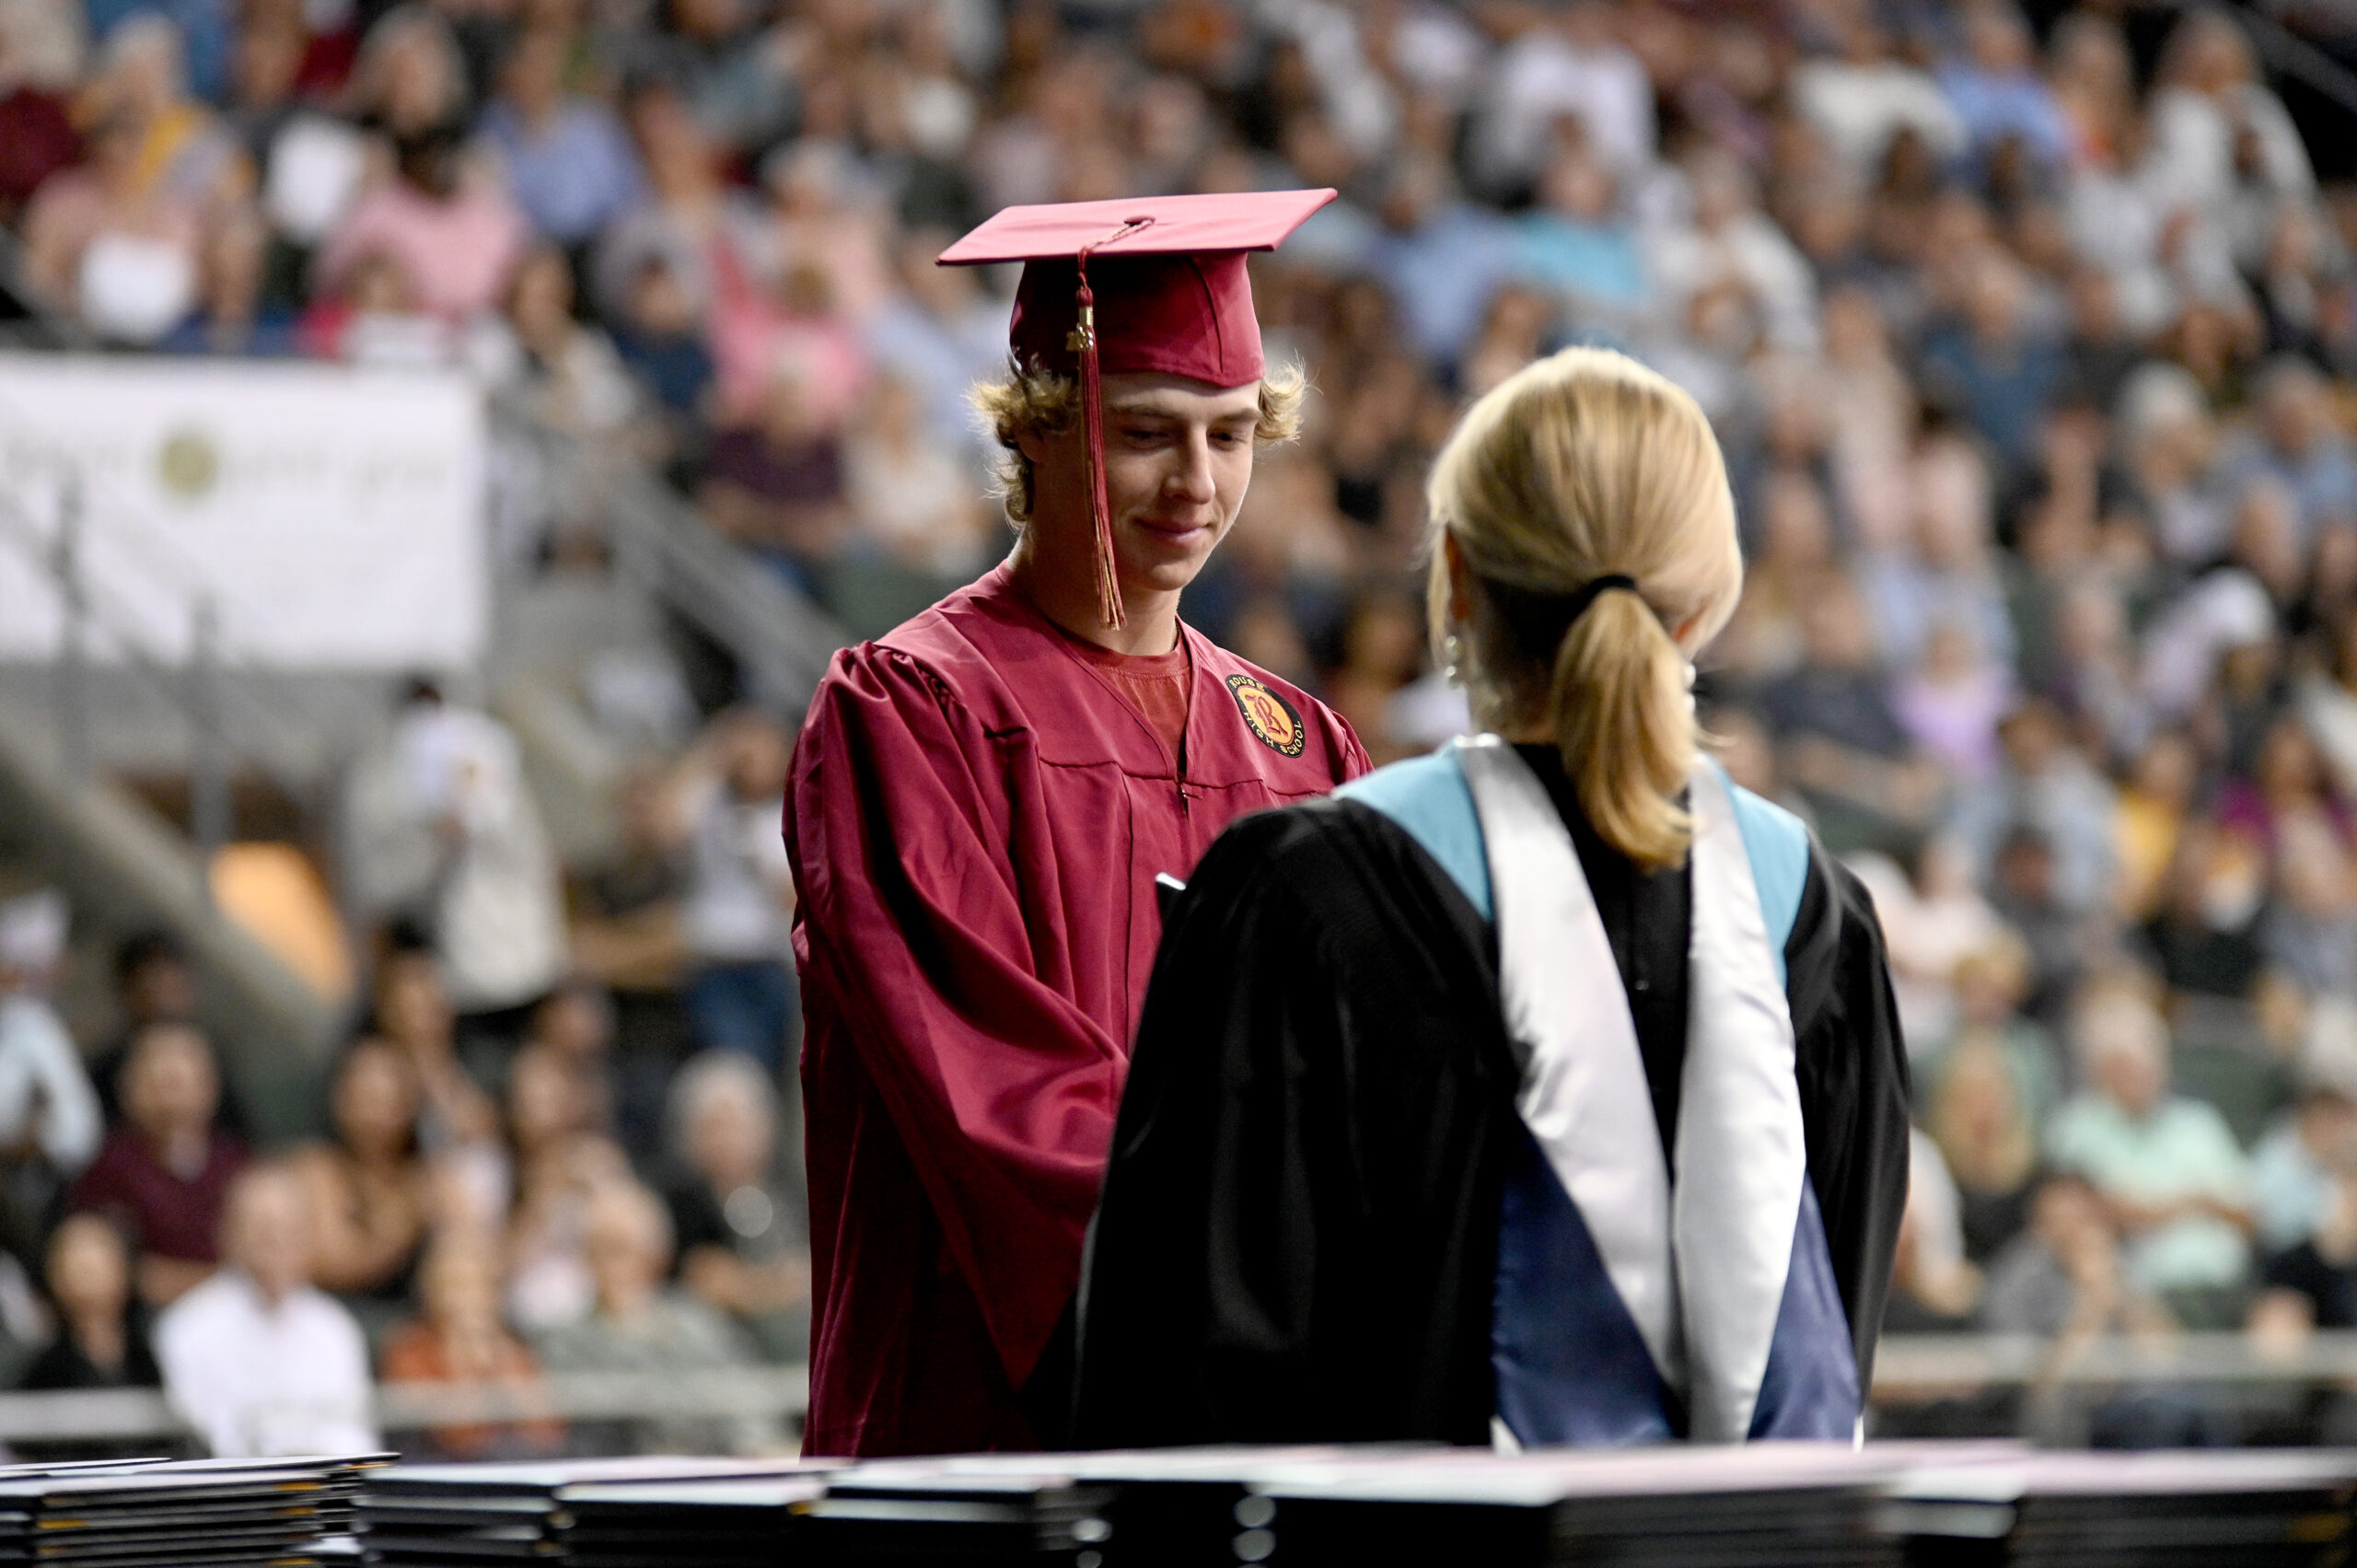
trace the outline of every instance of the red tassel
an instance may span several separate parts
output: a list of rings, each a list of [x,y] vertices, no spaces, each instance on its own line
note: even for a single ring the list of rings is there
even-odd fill
[[[1126,613],[1119,581],[1105,467],[1100,370],[1094,319],[1093,293],[1086,279],[1086,250],[1080,259],[1077,339],[1087,465],[1095,538],[1095,553],[1101,618],[1109,629],[1120,629],[1126,622]]]
[[[1154,225],[1151,215],[1128,220],[1104,238],[1083,247],[1077,254],[1077,320],[1067,344],[1078,356],[1091,503],[1096,536],[1095,550],[1101,617],[1108,628],[1117,630],[1126,625],[1126,615],[1118,575],[1104,455],[1099,357],[1094,317],[1094,297],[1086,274],[1089,256],[1099,247],[1133,235]]]

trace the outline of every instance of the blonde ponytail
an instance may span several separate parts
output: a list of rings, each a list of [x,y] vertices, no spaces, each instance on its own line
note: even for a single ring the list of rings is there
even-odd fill
[[[1556,654],[1550,700],[1555,739],[1585,814],[1602,839],[1648,868],[1682,863],[1690,841],[1690,821],[1676,801],[1695,759],[1696,737],[1684,676],[1688,662],[1653,612],[1633,592],[1610,592],[1600,597],[1567,631]]]
[[[1698,648],[1725,622],[1740,592],[1741,563],[1724,466],[1707,421],[1692,400],[1663,377],[1617,353],[1575,348],[1532,365],[1484,396],[1466,415],[1437,460],[1430,488],[1434,548],[1430,592],[1436,639],[1450,626],[1449,542],[1471,578],[1469,681],[1483,725],[1551,734],[1587,819],[1605,842],[1649,869],[1680,865],[1690,844],[1691,822],[1678,802],[1700,744],[1689,691],[1688,648]]]

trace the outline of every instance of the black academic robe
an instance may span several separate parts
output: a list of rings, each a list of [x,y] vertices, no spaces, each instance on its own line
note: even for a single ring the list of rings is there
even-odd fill
[[[1490,1355],[1499,1206],[1508,1163],[1522,1144],[1515,1068],[1499,1005],[1494,929],[1407,831],[1367,805],[1332,798],[1243,819],[1220,836],[1173,907],[1144,1008],[1080,1295],[1074,1441],[1086,1447],[1225,1442],[1489,1441],[1494,1401]],[[1859,882],[1816,845],[1785,955],[1808,1164],[1864,1386],[1868,1386],[1908,1179],[1909,1132],[1905,1058],[1872,904]],[[1658,1116],[1670,1120],[1682,1058],[1686,876],[1641,877],[1585,829],[1557,765],[1541,772],[1573,830],[1631,1000]]]

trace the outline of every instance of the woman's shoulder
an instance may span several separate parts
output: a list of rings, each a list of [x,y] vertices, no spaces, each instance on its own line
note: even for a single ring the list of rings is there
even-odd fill
[[[1293,885],[1305,866],[1350,854],[1351,824],[1337,812],[1335,797],[1326,796],[1243,815],[1221,831],[1187,882],[1190,891],[1214,886],[1242,890],[1263,888],[1272,890]]]
[[[1229,824],[1200,864],[1194,879],[1237,877],[1308,894],[1318,891],[1317,873],[1342,865],[1364,865],[1391,863],[1417,839],[1391,797],[1400,793],[1398,781],[1386,777],[1411,764],[1394,764],[1344,785],[1333,794],[1247,815]]]
[[[1812,873],[1824,877],[1827,869],[1816,864],[1826,858],[1807,825],[1794,812],[1726,777],[1726,792],[1769,929],[1789,945],[1802,914]]]
[[[1337,794],[1247,816],[1229,826],[1198,865],[1181,907],[1197,917],[1209,911],[1231,932],[1248,928],[1271,937],[1286,930],[1319,947],[1337,961],[1362,960],[1451,932],[1474,950],[1487,951],[1486,870],[1480,863],[1477,826],[1470,826],[1472,852],[1468,860],[1479,875],[1480,886],[1469,889],[1449,858],[1448,845],[1422,835],[1353,785]],[[1366,776],[1379,781],[1389,769]]]
[[[1453,742],[1430,753],[1392,762],[1344,786],[1337,795],[1376,817],[1416,846],[1485,921],[1492,910],[1488,864],[1479,816],[1457,748]]]

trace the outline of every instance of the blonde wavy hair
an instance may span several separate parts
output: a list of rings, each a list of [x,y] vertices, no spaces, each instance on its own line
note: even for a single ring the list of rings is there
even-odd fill
[[[1074,377],[1011,365],[1005,380],[975,384],[968,399],[987,423],[1001,451],[993,463],[993,489],[1010,517],[1019,524],[1030,520],[1034,492],[1032,464],[1019,447],[1022,436],[1054,436],[1071,429],[1082,417],[1078,379]],[[1254,433],[1256,447],[1289,442],[1299,436],[1306,391],[1306,376],[1296,364],[1271,366],[1260,383],[1258,421]]]
[[[1701,741],[1689,696],[1688,656],[1724,626],[1741,595],[1742,562],[1725,465],[1707,418],[1690,397],[1663,377],[1619,353],[1575,347],[1528,366],[1477,401],[1438,456],[1429,486],[1431,565],[1427,591],[1437,655],[1453,624],[1448,540],[1468,569],[1473,607],[1460,663],[1484,727],[1538,726],[1552,734],[1587,819],[1605,841],[1649,869],[1681,865],[1691,842],[1692,823],[1678,801]],[[1606,591],[1567,624],[1567,598],[1596,578],[1619,574],[1634,580],[1638,592]]]

